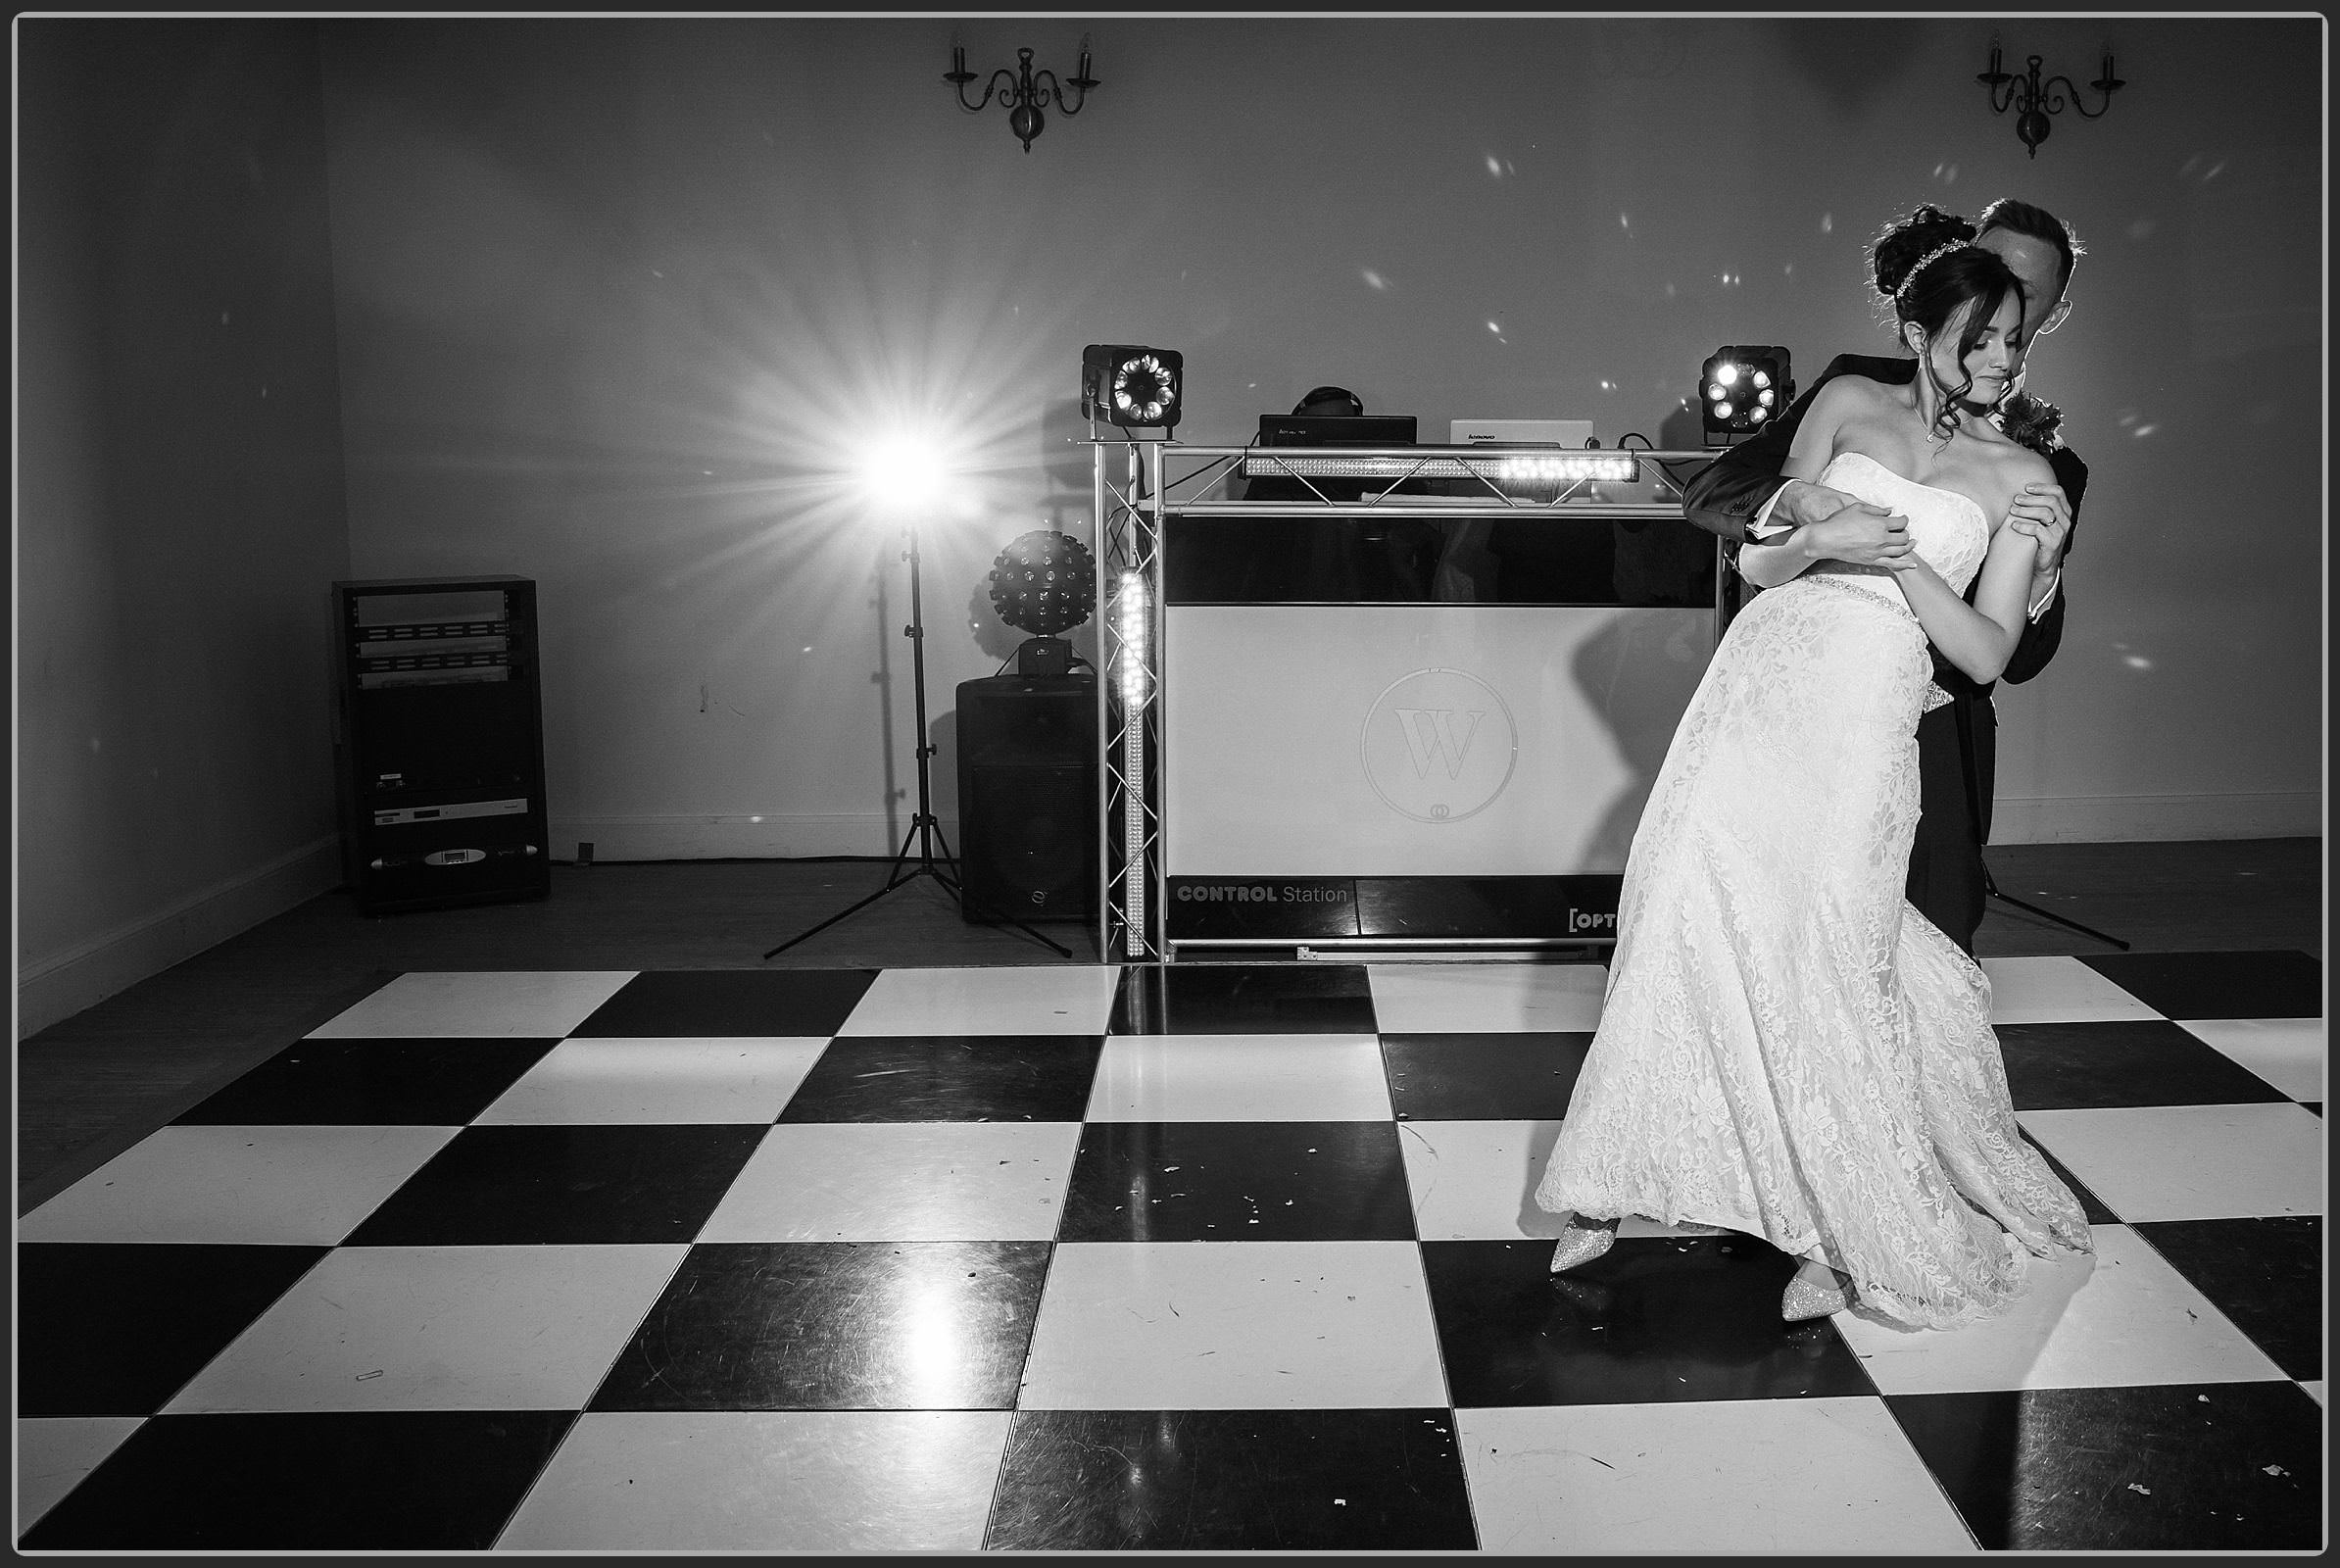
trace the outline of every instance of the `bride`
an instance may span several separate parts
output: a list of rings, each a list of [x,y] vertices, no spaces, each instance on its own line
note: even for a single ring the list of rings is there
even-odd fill
[[[1816,393],[1784,468],[1907,516],[1910,548],[1887,568],[1815,559],[1795,542],[1741,552],[1740,571],[1765,591],[1731,624],[1677,731],[1631,848],[1603,1013],[1536,1200],[1570,1217],[1552,1263],[1556,1273],[1605,1252],[1624,1214],[1758,1235],[1804,1261],[1781,1301],[1794,1321],[1860,1304],[1897,1322],[1944,1328],[2002,1310],[2023,1287],[2023,1253],[2090,1246],[2079,1204],[2018,1132],[1981,969],[1903,899],[1905,869],[1919,813],[1918,718],[1946,697],[1931,687],[1927,641],[1980,682],[1996,678],[2023,627],[2035,542],[2003,524],[2026,481],[2054,482],[2048,463],[1997,431],[1984,416],[2009,390],[2023,332],[2021,286],[1963,220],[1924,206],[1872,246],[1873,278],[1922,371],[1905,387],[1841,375]]]

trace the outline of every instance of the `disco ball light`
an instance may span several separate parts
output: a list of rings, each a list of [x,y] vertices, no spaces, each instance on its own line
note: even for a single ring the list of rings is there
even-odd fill
[[[1082,624],[1090,615],[1096,592],[1096,569],[1091,552],[1080,540],[1060,531],[1042,528],[1017,537],[999,553],[989,574],[989,597],[999,617],[1009,626],[1040,636],[1052,636]]]

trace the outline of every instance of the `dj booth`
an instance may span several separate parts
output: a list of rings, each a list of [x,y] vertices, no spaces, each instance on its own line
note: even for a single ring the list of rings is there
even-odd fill
[[[1108,961],[1148,962],[1205,956],[1370,956],[1572,947],[1612,942],[1623,868],[1643,803],[1723,626],[1721,542],[1682,519],[1681,483],[1714,454],[1515,446],[1202,446],[1108,438],[1095,443],[1104,677],[1099,683],[1100,940]]]

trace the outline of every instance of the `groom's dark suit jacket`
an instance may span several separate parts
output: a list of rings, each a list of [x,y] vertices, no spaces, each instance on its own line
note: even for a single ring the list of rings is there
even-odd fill
[[[1988,700],[1990,685],[1975,682],[1931,648],[1935,681],[1953,700],[1922,717],[1919,728],[1923,813],[1912,854],[1908,890],[1909,901],[1970,954],[1986,897],[1980,847],[1987,841],[1995,780],[1995,713]],[[1787,481],[1779,477],[1797,429],[1820,386],[1841,374],[1856,374],[1889,385],[1909,384],[1917,371],[1914,358],[1887,359],[1840,355],[1773,427],[1718,457],[1685,486],[1684,511],[1687,519],[1736,545],[1747,540],[1746,528],[1767,501]],[[2068,597],[2060,586],[2050,607],[2035,623],[2027,623],[2002,677],[2018,684],[2037,674],[2054,655],[2061,640]],[[2076,523],[2088,471],[2077,456],[2061,446],[2048,457]]]

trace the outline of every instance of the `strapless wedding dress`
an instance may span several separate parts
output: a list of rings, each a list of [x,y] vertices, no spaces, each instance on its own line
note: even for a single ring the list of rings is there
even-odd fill
[[[1786,1252],[1815,1255],[1850,1277],[1858,1303],[1904,1323],[1943,1328],[2003,1309],[2023,1288],[2024,1253],[2090,1244],[2078,1202],[2018,1131],[1982,970],[1902,896],[1921,801],[1916,723],[1935,701],[1926,636],[1891,571],[1825,564],[1756,598],[1731,623],[1681,722],[1630,848],[1603,1013],[1536,1199],[1549,1211],[1703,1224],[1762,1236]],[[1989,547],[1989,522],[1969,497],[1905,479],[1862,454],[1832,458],[1821,481],[1908,516],[1914,549],[1962,594]]]

